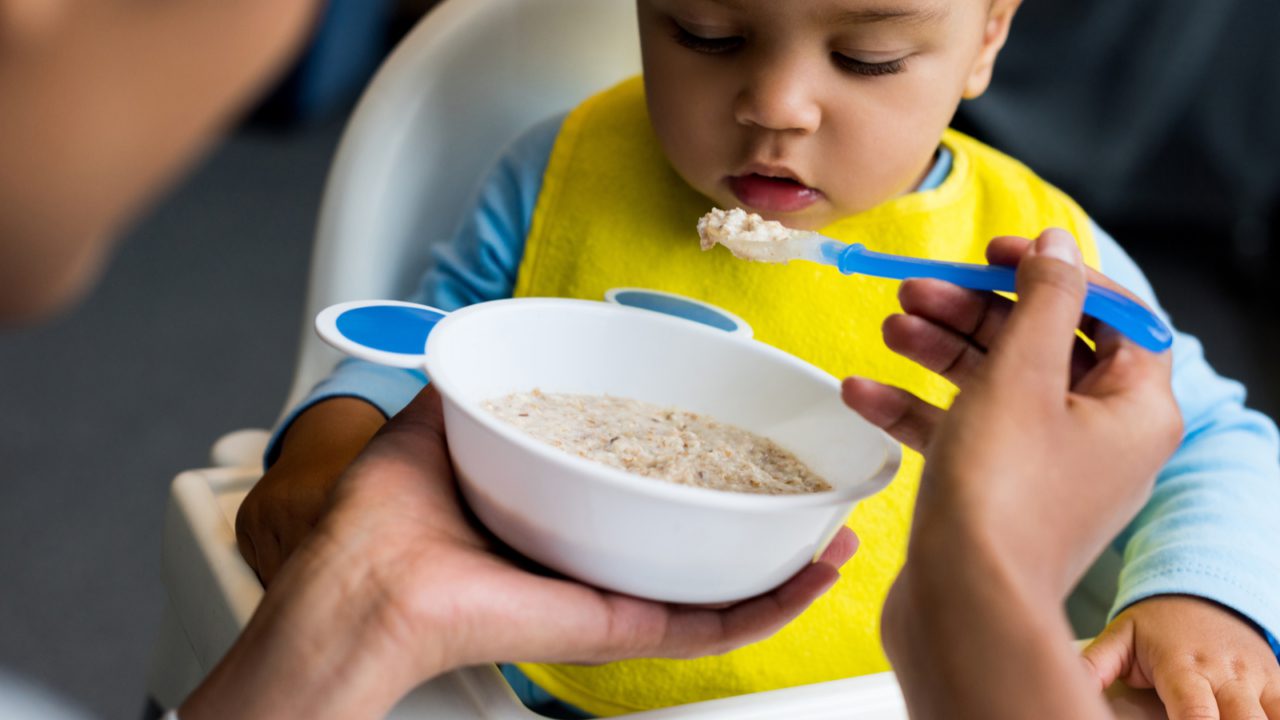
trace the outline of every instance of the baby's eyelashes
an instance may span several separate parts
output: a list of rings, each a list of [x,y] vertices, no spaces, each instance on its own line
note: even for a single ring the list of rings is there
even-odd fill
[[[735,35],[718,33],[714,31],[688,28],[678,22],[672,21],[673,29],[672,36],[677,44],[700,53],[709,54],[720,54],[730,52],[739,48],[745,42],[745,38]]]

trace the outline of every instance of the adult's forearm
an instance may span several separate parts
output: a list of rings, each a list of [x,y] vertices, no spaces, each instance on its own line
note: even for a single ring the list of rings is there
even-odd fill
[[[1037,590],[994,548],[984,548],[981,539],[967,539],[960,533],[943,531],[935,533],[918,531],[913,538],[909,559],[886,604],[883,620],[884,641],[913,718],[1060,718],[1073,720],[1112,717],[1073,647],[1071,634],[1056,593]]]
[[[368,538],[320,539],[304,546],[271,586],[246,629],[222,661],[180,708],[182,720],[210,718],[339,720],[383,717],[406,691],[444,667],[425,669],[407,660],[397,642],[395,610],[380,592],[380,584],[365,571],[360,543]],[[413,647],[415,659],[432,655],[427,647]],[[414,636],[426,644],[432,640]]]
[[[305,37],[318,0],[173,0],[169,2],[135,2],[127,0],[0,0],[0,148],[0,239],[30,251],[0,262],[0,318],[36,314],[66,301],[96,269],[105,247],[102,238],[112,235],[203,149],[270,82]]]

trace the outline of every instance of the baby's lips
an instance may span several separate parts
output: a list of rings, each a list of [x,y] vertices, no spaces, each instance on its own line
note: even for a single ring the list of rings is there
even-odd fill
[[[822,199],[823,195],[820,191],[793,180],[754,174],[743,175],[730,177],[728,181],[729,189],[742,204],[764,213],[784,213],[797,212],[805,209]]]

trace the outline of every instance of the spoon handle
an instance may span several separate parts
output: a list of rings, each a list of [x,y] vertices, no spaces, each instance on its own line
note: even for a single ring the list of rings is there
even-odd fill
[[[839,253],[836,265],[843,274],[860,274],[892,279],[931,278],[946,281],[965,288],[998,292],[1015,292],[1015,270],[1007,267],[932,260],[874,252],[859,244],[851,244]],[[1146,307],[1113,290],[1090,283],[1082,312],[1109,325],[1139,345],[1154,352],[1162,352],[1172,345],[1172,334],[1168,326]]]

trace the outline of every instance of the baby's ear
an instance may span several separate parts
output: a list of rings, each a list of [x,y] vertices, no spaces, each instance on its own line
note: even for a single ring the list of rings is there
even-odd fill
[[[1013,18],[1022,0],[992,0],[983,34],[982,44],[965,85],[963,99],[974,99],[980,96],[986,91],[990,84],[996,59],[1008,36]]]

